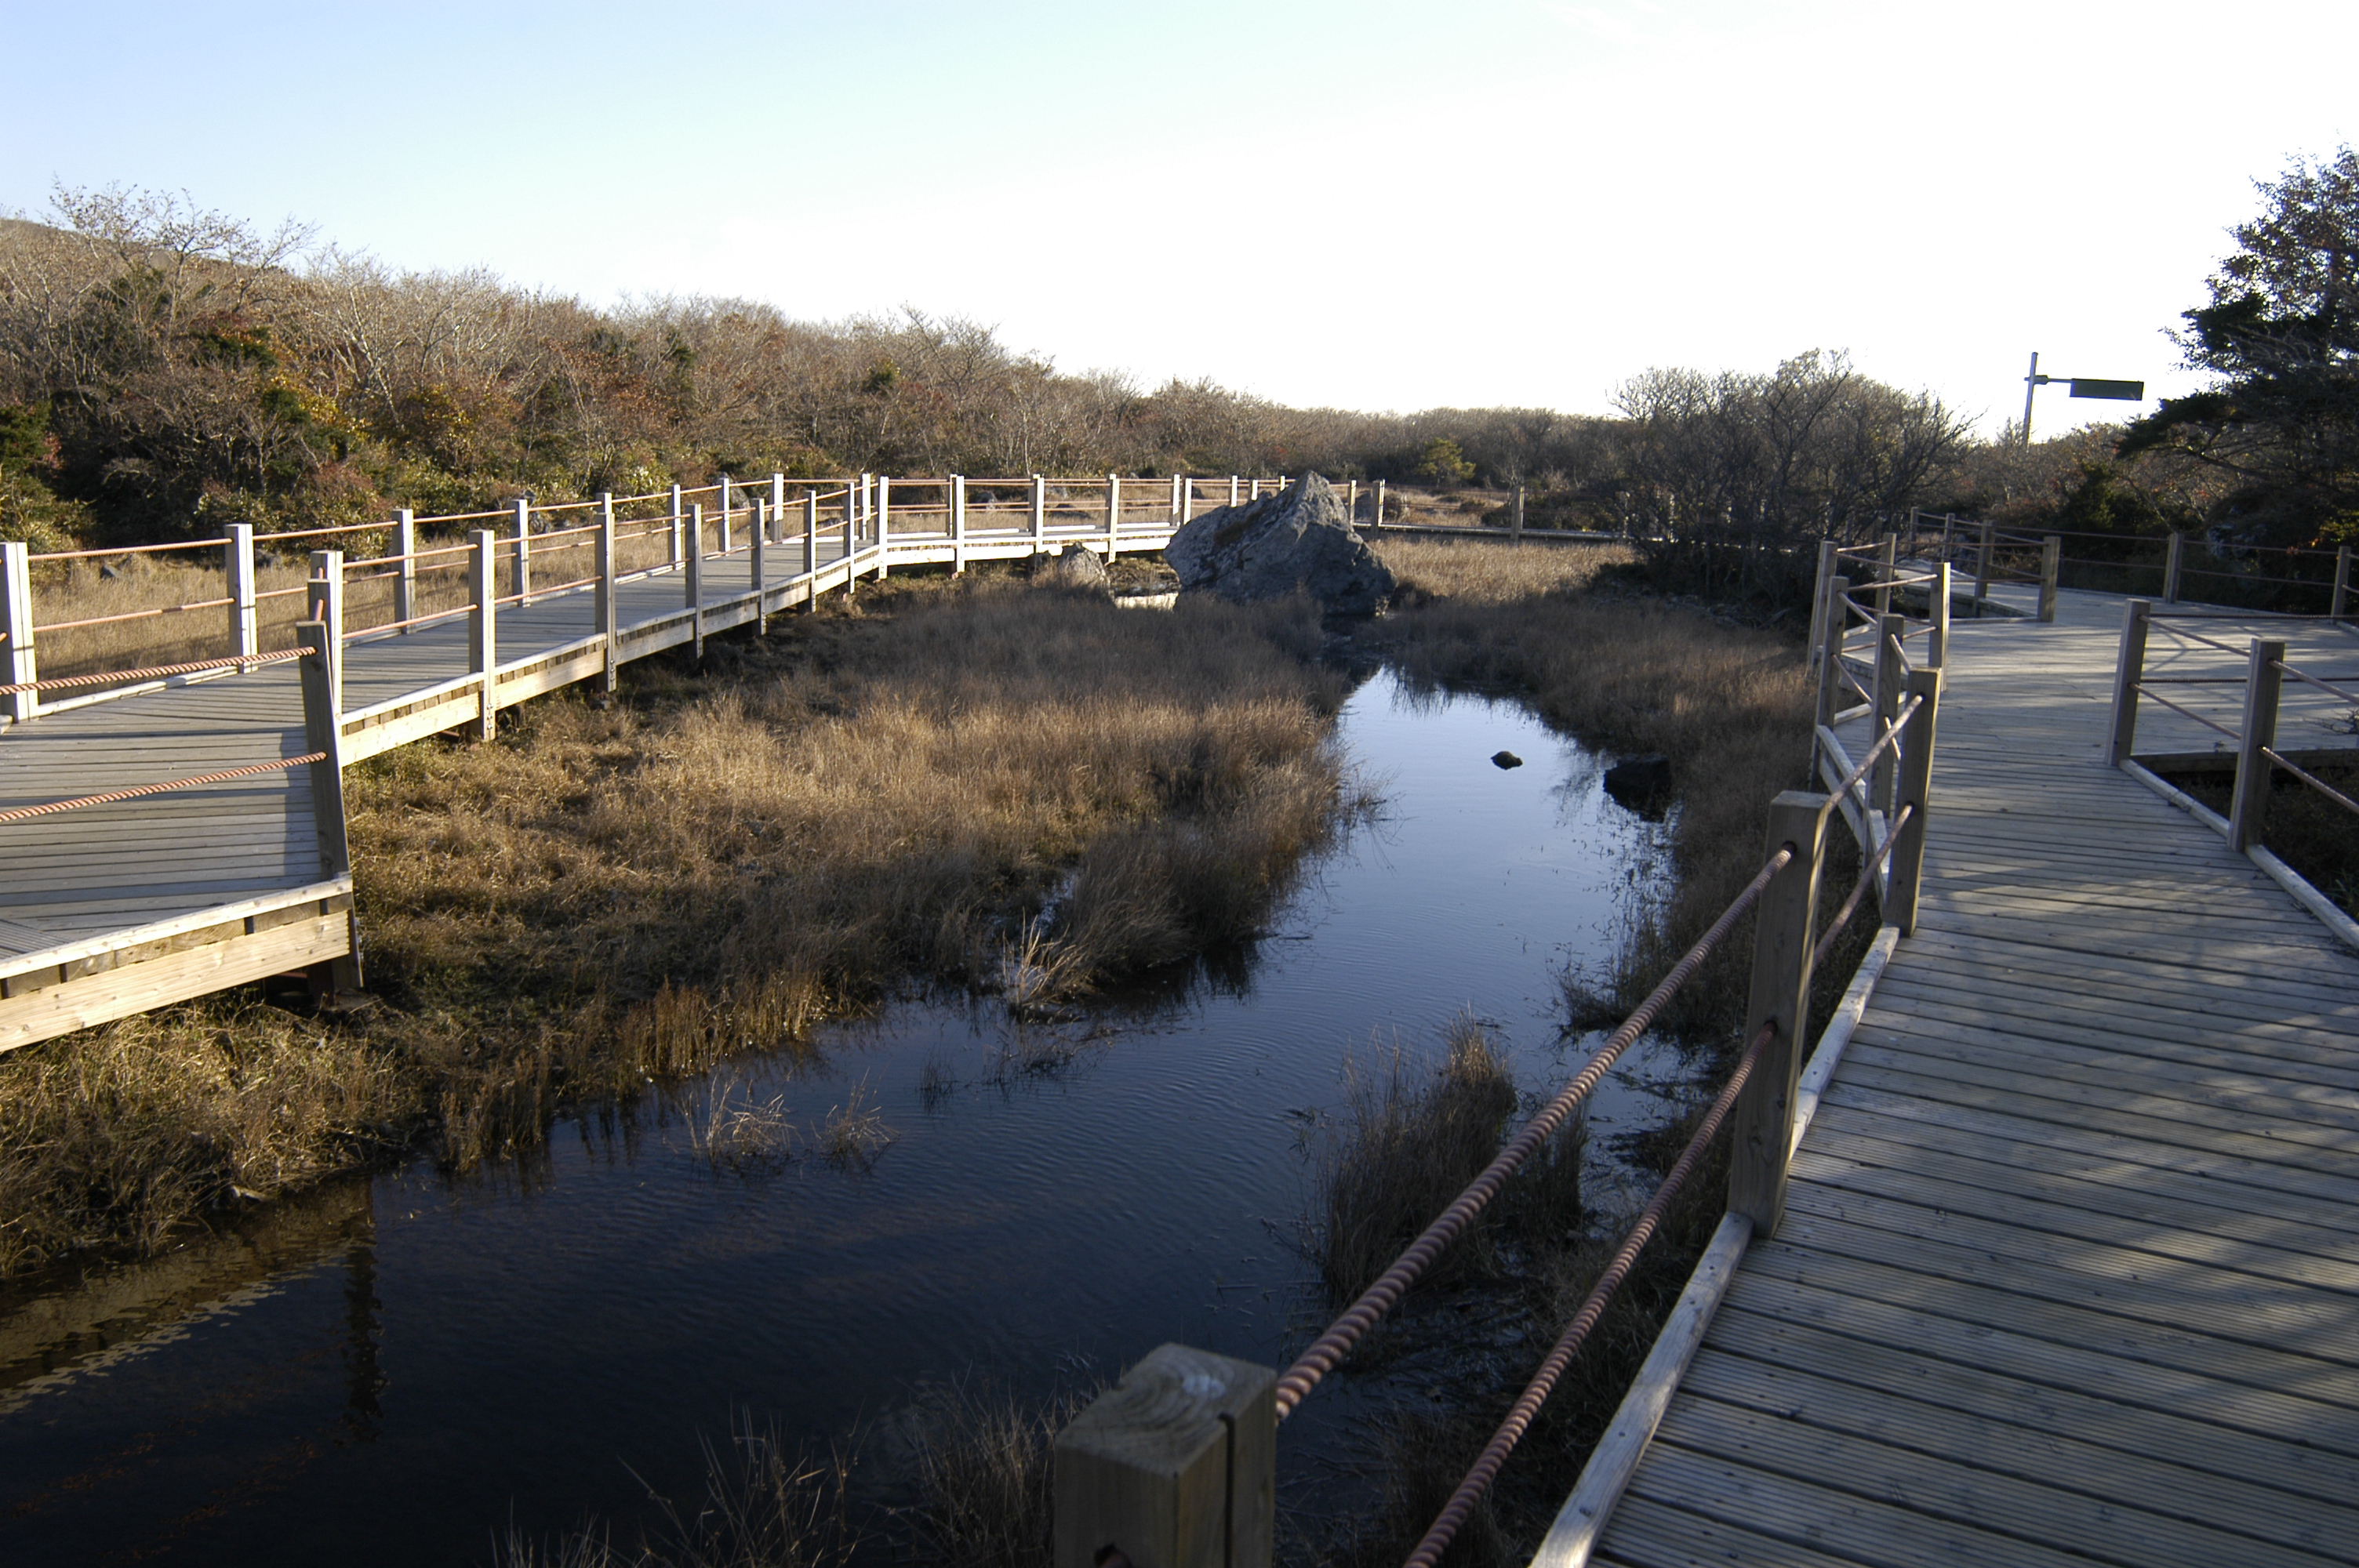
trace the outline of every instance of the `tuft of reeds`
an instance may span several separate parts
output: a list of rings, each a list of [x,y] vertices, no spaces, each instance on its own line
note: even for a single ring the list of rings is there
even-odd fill
[[[1075,1390],[1031,1403],[988,1385],[961,1380],[929,1390],[917,1401],[910,1427],[915,1456],[917,1500],[908,1516],[921,1560],[949,1568],[1045,1568],[1050,1563],[1052,1445],[1055,1434],[1088,1403],[1092,1395]]]
[[[654,1518],[636,1541],[618,1546],[608,1525],[593,1520],[549,1541],[536,1540],[511,1527],[498,1542],[495,1562],[502,1568],[836,1568],[853,1562],[864,1537],[852,1520],[849,1494],[851,1463],[841,1452],[822,1456],[785,1440],[774,1425],[759,1428],[745,1415],[734,1423],[725,1454],[704,1441],[705,1495],[688,1507],[649,1492]]]
[[[744,1176],[770,1174],[785,1168],[792,1160],[798,1137],[781,1094],[758,1101],[747,1095],[742,1104],[733,1098],[742,1086],[733,1080],[712,1083],[702,1113],[690,1117],[689,1128],[695,1153],[715,1171]]]
[[[871,1169],[887,1146],[897,1140],[897,1134],[886,1124],[878,1108],[868,1100],[865,1082],[854,1086],[842,1104],[831,1108],[815,1141],[826,1162],[841,1169],[861,1171]]]

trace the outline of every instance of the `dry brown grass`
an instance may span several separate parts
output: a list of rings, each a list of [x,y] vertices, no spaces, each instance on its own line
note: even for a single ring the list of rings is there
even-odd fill
[[[647,1081],[701,1072],[739,1050],[805,1048],[813,1024],[912,979],[993,991],[1027,942],[1062,995],[1250,935],[1348,806],[1329,724],[1343,684],[1313,664],[1320,633],[1307,607],[1125,611],[1094,596],[988,580],[896,579],[856,609],[782,620],[769,639],[712,643],[704,668],[654,660],[629,667],[624,698],[604,708],[562,695],[513,715],[495,745],[424,742],[355,766],[346,785],[373,1011],[322,1027],[224,997],[0,1057],[0,1189],[10,1195],[4,1268],[97,1239],[144,1245],[239,1186],[269,1193],[405,1146],[458,1169],[536,1150],[565,1108],[635,1098]],[[270,1070],[293,1072],[299,1032],[315,1040],[320,1089],[291,1098],[285,1126],[244,1120],[255,1042],[287,1039]],[[850,1103],[817,1142],[858,1165],[886,1131]]]
[[[1407,609],[1369,632],[1411,678],[1520,695],[1548,720],[1593,746],[1623,754],[1662,753],[1671,761],[1679,813],[1674,833],[1675,889],[1639,925],[1605,987],[1625,1008],[1641,998],[1760,868],[1768,803],[1779,790],[1806,784],[1812,696],[1800,645],[1777,633],[1725,624],[1699,611],[1650,600],[1579,592],[1601,568],[1622,557],[1620,548],[1381,541],[1380,551],[1397,577],[1421,590]],[[1701,1035],[1741,1025],[1750,948],[1749,928],[1737,931],[1690,982],[1664,1020],[1665,1028]]]
[[[1071,1390],[1044,1401],[1028,1402],[989,1386],[961,1382],[927,1391],[912,1411],[911,1433],[916,1463],[916,1503],[908,1517],[922,1561],[950,1568],[1046,1568],[1051,1560],[1053,1444],[1055,1434],[1091,1401],[1092,1393]]]

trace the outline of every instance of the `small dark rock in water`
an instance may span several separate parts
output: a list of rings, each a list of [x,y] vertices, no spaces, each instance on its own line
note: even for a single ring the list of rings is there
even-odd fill
[[[1512,769],[1523,765],[1523,760],[1511,752],[1503,750],[1494,754],[1490,760],[1500,769]]]
[[[1624,806],[1645,813],[1666,803],[1671,788],[1671,769],[1669,758],[1658,753],[1623,760],[1606,770],[1603,779],[1604,790]]]

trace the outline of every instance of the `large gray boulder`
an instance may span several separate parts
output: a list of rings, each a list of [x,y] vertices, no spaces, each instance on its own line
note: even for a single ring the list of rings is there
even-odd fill
[[[1370,615],[1385,606],[1395,586],[1391,573],[1356,535],[1332,486],[1313,472],[1276,493],[1247,503],[1218,509],[1192,520],[1175,535],[1163,554],[1179,576],[1182,593],[1206,592],[1234,602],[1254,602],[1307,591],[1330,613]]]

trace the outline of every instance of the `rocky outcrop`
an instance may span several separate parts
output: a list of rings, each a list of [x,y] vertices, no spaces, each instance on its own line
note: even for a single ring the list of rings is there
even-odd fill
[[[1217,509],[1191,521],[1176,534],[1163,554],[1179,576],[1182,593],[1204,592],[1235,602],[1256,602],[1306,591],[1331,614],[1370,615],[1386,605],[1395,585],[1390,573],[1356,535],[1333,488],[1317,474],[1308,474],[1280,492],[1247,503]]]
[[[1069,586],[1104,588],[1108,586],[1108,572],[1104,562],[1093,550],[1077,543],[1067,545],[1060,552],[1045,562],[1045,574],[1049,581]]]

